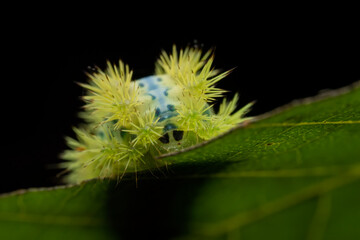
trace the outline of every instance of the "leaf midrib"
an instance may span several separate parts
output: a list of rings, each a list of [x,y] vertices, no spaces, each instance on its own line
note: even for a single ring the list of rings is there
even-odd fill
[[[250,128],[254,128],[271,127],[288,127],[314,125],[341,125],[356,124],[360,124],[360,120],[350,120],[348,121],[331,121],[313,122],[303,122],[293,123],[289,122],[277,123],[261,123],[247,126]]]

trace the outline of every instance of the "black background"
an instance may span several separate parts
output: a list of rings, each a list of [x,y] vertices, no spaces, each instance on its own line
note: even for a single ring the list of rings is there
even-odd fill
[[[345,86],[360,79],[360,54],[358,33],[359,23],[355,15],[349,14],[339,15],[335,12],[326,13],[321,7],[314,12],[308,11],[288,12],[240,8],[233,12],[224,11],[214,6],[212,11],[199,14],[199,9],[195,10],[191,8],[180,13],[169,11],[151,12],[145,15],[132,9],[118,9],[104,17],[96,14],[102,10],[85,13],[86,17],[77,16],[77,21],[70,20],[66,12],[54,16],[50,13],[42,15],[31,14],[23,18],[14,26],[9,27],[3,35],[6,43],[2,45],[3,53],[2,77],[3,135],[1,167],[1,181],[0,192],[9,192],[20,188],[52,186],[60,183],[56,176],[60,171],[53,166],[59,162],[58,155],[66,148],[64,136],[74,136],[71,128],[79,123],[77,113],[82,105],[80,97],[84,91],[74,82],[86,82],[85,71],[91,66],[105,67],[106,59],[115,62],[120,58],[134,70],[135,78],[153,74],[154,64],[162,48],[170,52],[172,44],[182,47],[196,43],[205,49],[216,47],[214,67],[226,70],[236,67],[235,71],[220,83],[219,87],[227,89],[240,94],[240,106],[256,99],[257,102],[250,115],[261,114],[296,99],[316,95],[320,90]],[[86,10],[77,10],[76,14]],[[227,11],[233,7],[228,5]]]

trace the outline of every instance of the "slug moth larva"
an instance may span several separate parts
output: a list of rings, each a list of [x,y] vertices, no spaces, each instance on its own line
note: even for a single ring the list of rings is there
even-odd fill
[[[237,93],[231,101],[223,100],[217,113],[213,110],[213,103],[216,98],[223,97],[225,90],[216,88],[215,84],[228,75],[230,71],[221,73],[217,70],[212,68],[214,57],[212,49],[204,53],[198,48],[188,47],[179,51],[174,45],[171,55],[163,51],[156,63],[154,75],[145,77],[137,80],[132,80],[132,71],[121,60],[116,66],[108,63],[105,71],[98,68],[93,74],[88,73],[89,83],[80,85],[88,91],[83,98],[86,103],[81,116],[87,123],[78,128],[74,128],[76,139],[65,138],[70,149],[61,154],[62,159],[68,160],[61,165],[69,170],[70,174],[66,176],[66,182],[79,182],[86,179],[112,177],[120,178],[126,172],[134,172],[151,168],[161,165],[154,157],[162,154],[180,150],[217,136],[229,130],[245,120],[244,116],[251,107],[251,103],[236,111],[238,99]]]

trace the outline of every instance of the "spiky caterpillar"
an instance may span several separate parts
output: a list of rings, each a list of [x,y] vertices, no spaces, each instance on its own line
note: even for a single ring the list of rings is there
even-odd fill
[[[94,178],[116,177],[120,178],[126,172],[134,172],[164,165],[153,158],[163,153],[173,152],[212,138],[234,127],[245,120],[244,116],[252,105],[250,103],[236,112],[238,94],[230,101],[223,100],[217,113],[214,112],[212,103],[217,98],[222,97],[225,91],[215,87],[215,84],[229,74],[230,70],[220,74],[212,68],[214,56],[212,50],[207,51],[204,55],[200,49],[188,47],[178,52],[175,45],[170,55],[163,51],[157,62],[154,75],[132,81],[132,72],[121,60],[117,66],[109,63],[105,72],[99,69],[94,74],[87,74],[90,80],[89,84],[79,84],[88,91],[84,99],[86,104],[81,116],[86,120],[86,124],[80,128],[74,128],[77,139],[67,138],[67,143],[71,150],[67,150],[62,154],[62,158],[68,161],[61,165],[72,172],[66,177],[66,182],[79,182],[83,180]]]

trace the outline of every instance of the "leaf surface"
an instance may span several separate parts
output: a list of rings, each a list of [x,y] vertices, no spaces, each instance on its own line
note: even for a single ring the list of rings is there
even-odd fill
[[[324,96],[310,98],[256,118],[253,122],[244,124],[226,134],[188,151],[162,157],[170,166],[150,173],[139,173],[136,187],[134,176],[130,175],[119,183],[109,180],[102,181],[94,180],[71,186],[23,191],[3,195],[0,199],[0,239],[203,239],[360,239],[360,89],[358,84],[330,92]]]

